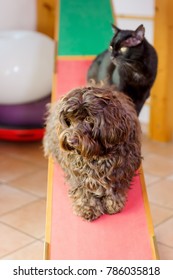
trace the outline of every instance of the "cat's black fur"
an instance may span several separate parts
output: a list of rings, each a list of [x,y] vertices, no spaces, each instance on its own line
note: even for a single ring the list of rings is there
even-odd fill
[[[133,101],[135,105],[138,116],[146,100],[150,94],[150,90],[153,84],[156,77],[157,71],[157,55],[155,50],[151,44],[146,40],[144,36],[145,30],[142,24],[135,31],[129,30],[121,30],[112,24],[114,31],[114,35],[110,43],[109,50],[106,50],[96,57],[96,58],[91,65],[88,72],[87,79],[88,81],[93,80],[97,83],[103,82],[109,85],[114,85],[118,90],[123,92],[129,96]]]

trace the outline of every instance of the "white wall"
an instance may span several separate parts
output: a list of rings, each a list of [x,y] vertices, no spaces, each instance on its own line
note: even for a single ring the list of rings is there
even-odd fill
[[[153,0],[146,0],[142,1],[138,0],[112,0],[113,2],[115,12],[119,15],[127,15],[145,17],[153,17],[155,12],[154,11],[155,1]]]
[[[19,29],[32,30],[36,30],[36,0],[0,0],[0,30],[15,30]]]

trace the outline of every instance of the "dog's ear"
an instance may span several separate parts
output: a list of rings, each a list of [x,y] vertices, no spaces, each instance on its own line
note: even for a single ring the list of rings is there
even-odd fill
[[[131,122],[130,117],[126,116],[123,111],[125,111],[121,105],[117,107],[117,102],[115,99],[115,104],[112,103],[114,103],[113,99],[110,104],[107,108],[103,113],[102,115],[98,116],[100,120],[99,127],[101,140],[105,148],[110,148],[115,145],[119,145],[121,143],[125,142],[129,137],[131,127],[130,120]]]

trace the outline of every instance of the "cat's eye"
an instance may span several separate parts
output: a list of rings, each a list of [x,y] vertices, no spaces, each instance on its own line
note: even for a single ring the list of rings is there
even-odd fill
[[[121,53],[125,53],[126,52],[128,48],[126,47],[121,47],[120,49]]]

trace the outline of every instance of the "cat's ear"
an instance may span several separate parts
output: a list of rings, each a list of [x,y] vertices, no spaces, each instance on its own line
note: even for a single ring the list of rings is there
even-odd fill
[[[123,45],[127,47],[133,47],[138,45],[143,41],[145,33],[145,29],[143,25],[140,25],[132,34],[132,36],[127,39],[123,42]]]
[[[114,32],[114,36],[115,35],[121,30],[113,24],[111,24],[113,32]]]
[[[143,25],[141,24],[135,31],[135,37],[139,40],[140,40],[141,43],[144,38],[145,34],[145,29]]]

